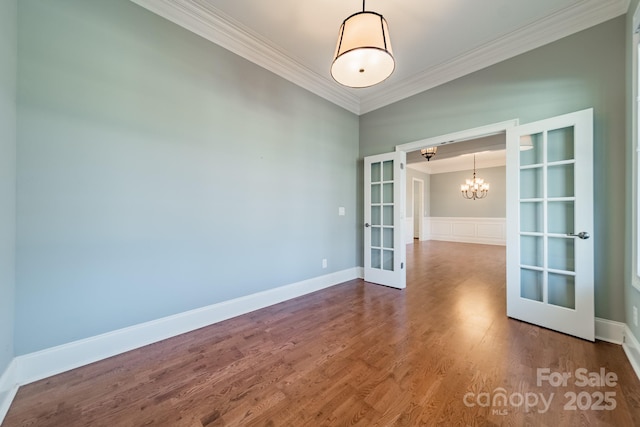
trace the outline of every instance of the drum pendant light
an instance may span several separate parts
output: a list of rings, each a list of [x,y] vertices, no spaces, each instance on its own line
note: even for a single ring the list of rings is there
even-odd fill
[[[345,86],[355,88],[362,88],[372,86],[383,81],[391,75],[395,68],[395,62],[390,42],[387,23],[383,16],[375,12],[365,11],[365,1],[363,0],[363,10],[352,15],[345,19],[340,28],[336,50],[331,68],[331,75],[339,83]]]

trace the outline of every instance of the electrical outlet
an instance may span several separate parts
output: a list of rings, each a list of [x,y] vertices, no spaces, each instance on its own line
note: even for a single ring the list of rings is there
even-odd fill
[[[328,265],[327,260],[328,259],[323,259],[322,262],[322,268],[327,268]]]
[[[638,311],[636,306],[633,306],[633,322],[636,327],[638,326]]]

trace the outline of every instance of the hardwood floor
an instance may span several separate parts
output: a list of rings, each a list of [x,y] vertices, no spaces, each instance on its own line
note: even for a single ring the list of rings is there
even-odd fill
[[[136,426],[151,425],[184,426],[252,425],[277,426],[357,425],[368,426],[414,425],[526,426],[640,426],[640,383],[619,346],[602,342],[591,343],[506,318],[505,309],[505,247],[433,242],[408,245],[408,287],[404,292],[356,280],[217,324],[21,387],[2,426]],[[576,369],[599,373],[601,368],[618,376],[601,387],[576,385]],[[563,373],[572,373],[565,386],[553,386],[547,381],[538,384],[537,368],[546,369],[553,380]]]

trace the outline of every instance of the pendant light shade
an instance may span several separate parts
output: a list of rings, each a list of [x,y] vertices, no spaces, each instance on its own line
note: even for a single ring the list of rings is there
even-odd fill
[[[533,140],[531,135],[522,135],[520,139],[520,151],[526,151],[530,150],[534,148],[533,144]]]
[[[332,77],[339,83],[345,86],[356,88],[362,88],[372,86],[383,81],[392,74],[395,68],[395,62],[391,48],[387,23],[383,16],[374,12],[365,11],[363,2],[363,11],[356,13],[345,19],[340,28],[336,50],[331,70]]]

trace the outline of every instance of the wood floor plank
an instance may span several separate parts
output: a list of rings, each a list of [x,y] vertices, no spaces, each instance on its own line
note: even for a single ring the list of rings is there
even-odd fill
[[[505,248],[501,247],[431,241],[408,245],[407,289],[401,291],[356,280],[219,323],[21,387],[2,426],[208,426],[452,426],[640,426],[640,383],[619,346],[602,342],[591,343],[507,318],[505,287]],[[538,368],[575,375],[577,369],[612,372],[619,377],[615,386],[579,387],[573,378],[565,386],[537,385]],[[571,395],[582,396],[582,406],[593,403],[599,392],[612,394],[616,409],[566,409]],[[532,406],[520,404],[519,397],[531,399]],[[550,399],[545,411],[539,398]]]

